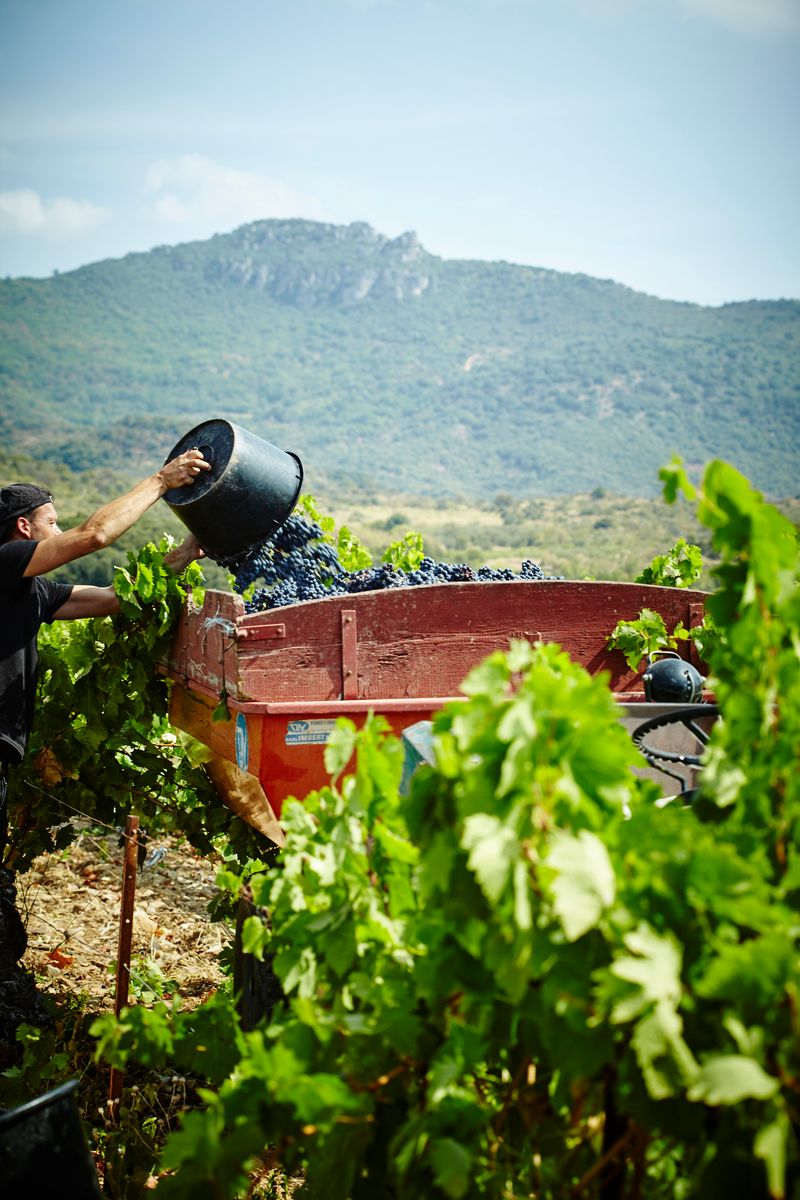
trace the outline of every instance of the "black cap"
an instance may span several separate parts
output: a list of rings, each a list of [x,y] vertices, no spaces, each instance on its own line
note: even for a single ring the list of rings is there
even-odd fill
[[[52,494],[46,490],[33,484],[18,483],[9,485],[0,489],[0,540],[4,539],[10,531],[10,525],[17,518],[45,504],[52,502]]]

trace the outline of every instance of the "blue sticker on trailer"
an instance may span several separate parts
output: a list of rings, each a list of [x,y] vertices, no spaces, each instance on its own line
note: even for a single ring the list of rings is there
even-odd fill
[[[246,718],[244,714],[240,712],[237,716],[235,730],[235,745],[236,761],[239,768],[244,771],[248,771],[249,753],[248,732]]]

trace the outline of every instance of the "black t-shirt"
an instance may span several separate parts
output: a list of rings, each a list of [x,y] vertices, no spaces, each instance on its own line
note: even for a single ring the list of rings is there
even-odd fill
[[[0,758],[12,763],[22,761],[33,720],[38,669],[36,638],[41,623],[52,621],[54,614],[69,597],[73,586],[57,583],[40,576],[24,577],[25,572],[37,543],[31,540],[16,540],[0,545]]]

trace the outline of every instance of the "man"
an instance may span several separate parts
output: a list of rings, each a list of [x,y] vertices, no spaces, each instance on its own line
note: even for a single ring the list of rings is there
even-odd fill
[[[14,1061],[14,1033],[21,1021],[42,1025],[50,1023],[30,974],[19,965],[28,941],[17,907],[13,873],[1,865],[8,834],[6,805],[9,767],[22,762],[33,721],[38,668],[37,633],[43,621],[112,615],[121,607],[112,587],[61,584],[42,577],[56,568],[110,545],[171,488],[192,484],[202,471],[210,469],[201,452],[193,449],[174,459],[123,496],[102,507],[77,528],[61,532],[50,492],[31,484],[14,484],[0,489],[0,1071]],[[179,571],[203,552],[192,535],[164,559],[170,567]]]
[[[0,858],[7,838],[6,799],[8,768],[22,761],[33,721],[38,665],[36,638],[41,623],[56,620],[110,615],[119,611],[119,603],[112,586],[68,585],[41,578],[54,569],[110,545],[133,525],[168,489],[193,483],[209,466],[199,450],[190,450],[170,462],[121,497],[102,507],[76,528],[61,532],[50,493],[32,484],[16,484],[0,489]],[[164,559],[171,568],[181,570],[203,552],[192,535]]]

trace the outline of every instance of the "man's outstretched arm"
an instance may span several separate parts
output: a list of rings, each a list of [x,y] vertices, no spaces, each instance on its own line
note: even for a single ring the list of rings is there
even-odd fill
[[[120,611],[120,603],[112,585],[105,587],[89,585],[75,585],[69,598],[54,613],[53,620],[72,619],[113,615]]]
[[[160,498],[170,489],[195,482],[200,473],[211,468],[198,450],[190,450],[166,464],[160,471],[148,477],[126,494],[100,508],[81,525],[38,542],[25,571],[25,577],[45,574],[60,566],[110,545],[125,532]]]

